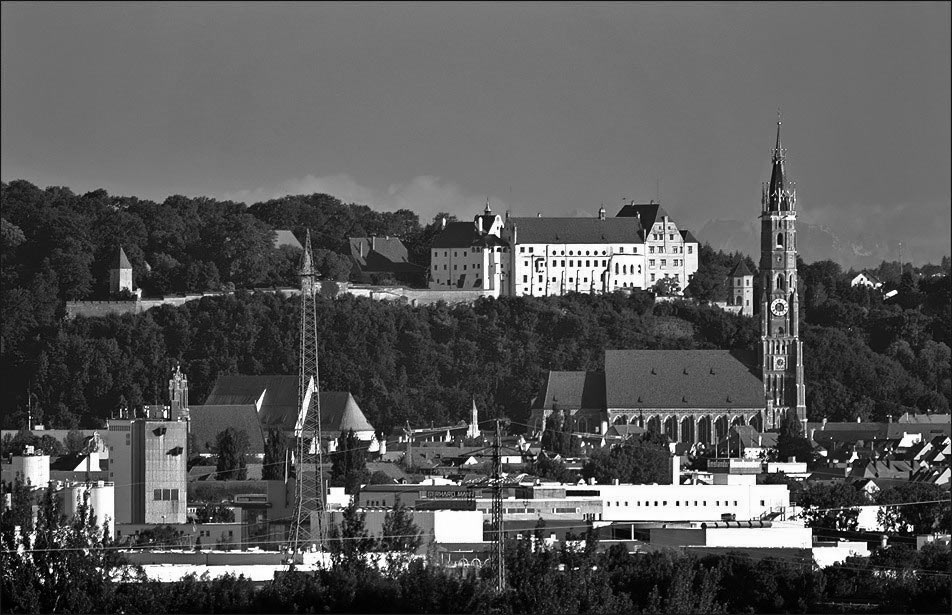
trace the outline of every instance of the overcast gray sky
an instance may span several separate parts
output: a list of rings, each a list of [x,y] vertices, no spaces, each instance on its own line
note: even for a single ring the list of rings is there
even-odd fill
[[[171,194],[202,195],[253,202],[287,193],[325,192],[382,209],[411,208],[426,222],[441,209],[469,218],[487,198],[519,215],[594,213],[602,202],[612,213],[626,196],[644,202],[659,195],[675,219],[695,230],[711,219],[751,220],[759,213],[760,182],[767,180],[778,106],[782,107],[789,171],[797,182],[801,220],[830,226],[841,237],[903,243],[907,256],[920,263],[949,254],[951,165],[950,3],[672,4],[200,4],[32,4],[2,3],[2,179],[68,186],[80,193],[101,187],[110,192],[160,200]]]

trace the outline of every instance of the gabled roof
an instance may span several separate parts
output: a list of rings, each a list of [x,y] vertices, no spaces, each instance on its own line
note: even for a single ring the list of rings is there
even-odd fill
[[[688,230],[679,230],[680,233],[683,239],[683,242],[688,243],[699,243],[698,239]]]
[[[289,431],[294,429],[298,416],[298,377],[289,375],[231,375],[219,377],[206,401],[206,405],[231,405],[256,404],[260,398],[259,420],[262,429],[274,428]],[[356,432],[374,430],[350,393],[322,391],[319,398],[323,431],[331,433],[352,429]]]
[[[264,429],[273,426],[285,429],[293,429],[298,413],[299,380],[297,376],[289,375],[226,375],[218,377],[214,387],[205,402],[206,405],[257,405],[260,399],[259,419]]]
[[[479,237],[473,222],[449,222],[441,232],[435,236],[431,246],[433,248],[459,248],[470,247]]]
[[[274,247],[279,248],[283,246],[287,246],[303,250],[303,246],[302,245],[290,230],[275,230]]]
[[[573,371],[549,371],[546,380],[543,391],[537,398],[533,407],[539,409],[554,409],[555,405],[564,410],[575,409],[605,409],[605,378],[603,373],[599,372]]]
[[[132,266],[125,253],[122,247],[119,246],[117,257],[113,262],[113,269],[132,269]]]
[[[948,414],[911,414],[907,412],[900,417],[897,422],[902,423],[949,425],[952,421],[952,415]]]
[[[642,227],[649,231],[656,221],[668,215],[666,211],[661,207],[660,203],[652,203],[646,204],[630,204],[623,206],[615,217],[636,217],[640,219]]]
[[[718,350],[607,350],[605,354],[605,376],[608,408],[749,408],[764,407],[763,383],[754,371],[752,357],[736,351]]]
[[[191,433],[195,435],[198,450],[193,452],[204,453],[211,452],[216,443],[217,437],[219,433],[230,427],[247,434],[249,442],[249,453],[256,454],[264,454],[264,439],[257,410],[253,404],[238,404],[234,405],[207,405],[190,407],[189,428]]]
[[[642,225],[629,218],[569,218],[511,217],[508,221],[509,230],[516,229],[516,241],[520,244],[558,244],[639,243],[643,243]]]
[[[350,256],[364,272],[414,272],[422,270],[421,266],[409,262],[407,249],[400,239],[396,237],[349,237]]]

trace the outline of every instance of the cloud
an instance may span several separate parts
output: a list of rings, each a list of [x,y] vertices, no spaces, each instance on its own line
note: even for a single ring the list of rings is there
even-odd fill
[[[385,190],[379,190],[360,184],[347,173],[318,177],[311,175],[298,179],[291,179],[272,187],[260,187],[256,189],[222,193],[219,198],[250,204],[290,195],[325,193],[334,196],[347,203],[364,204],[381,211],[394,211],[400,209],[408,209],[418,214],[422,223],[428,223],[437,213],[444,212],[466,219],[483,210],[488,197],[495,212],[504,212],[508,204],[490,195],[470,194],[454,182],[430,175],[421,175],[402,182],[390,184]]]

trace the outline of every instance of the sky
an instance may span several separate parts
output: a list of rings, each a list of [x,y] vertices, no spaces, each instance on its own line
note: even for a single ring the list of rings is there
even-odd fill
[[[902,242],[906,262],[935,262],[949,253],[952,230],[952,25],[949,3],[384,3],[161,3],[2,3],[0,176],[4,182],[22,178],[41,186],[67,186],[79,194],[96,189],[157,200],[176,194],[255,202],[289,194],[324,192],[382,210],[411,209],[426,223],[443,210],[469,220],[490,199],[494,210],[520,215],[594,215],[603,203],[610,214],[628,200],[659,199],[680,226],[697,230],[710,220],[753,220],[760,213],[760,184],[768,179],[778,111],[782,110],[788,174],[797,182],[799,218],[848,239],[891,246]]]

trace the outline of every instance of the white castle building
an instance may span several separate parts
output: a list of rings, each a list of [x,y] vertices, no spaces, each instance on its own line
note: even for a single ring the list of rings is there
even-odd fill
[[[603,293],[629,289],[649,289],[667,278],[681,293],[698,267],[698,242],[689,231],[680,229],[659,203],[625,205],[615,217],[607,217],[603,206],[595,218],[502,217],[493,213],[488,201],[484,212],[474,217],[474,222],[447,222],[432,244],[429,283],[430,289],[491,289],[493,296],[533,296],[560,295],[568,292]]]

